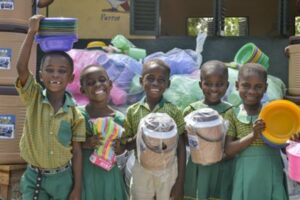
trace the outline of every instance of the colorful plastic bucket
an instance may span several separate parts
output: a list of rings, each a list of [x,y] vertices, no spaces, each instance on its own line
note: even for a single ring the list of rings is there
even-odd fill
[[[288,158],[288,175],[290,179],[295,181],[300,182],[300,147],[300,143],[295,142],[291,142],[291,143],[286,149],[287,154]]]
[[[234,61],[235,62],[239,64],[252,63],[258,63],[264,66],[265,70],[269,68],[269,57],[265,54],[253,43],[248,43],[246,44],[240,48],[235,56]]]

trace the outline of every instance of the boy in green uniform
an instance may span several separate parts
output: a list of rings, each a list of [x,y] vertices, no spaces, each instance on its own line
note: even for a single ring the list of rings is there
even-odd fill
[[[22,45],[19,57],[17,63],[18,78],[16,82],[16,87],[27,109],[25,125],[20,144],[21,157],[29,164],[21,180],[21,190],[24,200],[33,200],[37,199],[42,200],[54,199],[59,200],[80,200],[82,162],[81,147],[80,142],[85,141],[85,121],[79,110],[76,109],[74,100],[70,94],[65,91],[67,84],[73,82],[73,60],[64,52],[52,52],[46,53],[41,62],[40,73],[40,78],[45,87],[44,91],[41,85],[37,83],[28,67],[28,63],[34,38],[39,29],[39,22],[44,17],[40,15],[36,15],[30,18],[28,32]],[[71,159],[72,161],[72,170],[71,167]]]
[[[170,84],[169,75],[170,77],[170,69],[167,64],[160,60],[153,60],[145,63],[143,67],[142,76],[140,79],[140,83],[143,87],[146,97],[139,102],[129,107],[127,113],[124,125],[126,138],[129,138],[123,148],[128,149],[126,150],[136,149],[136,140],[135,138],[137,133],[140,120],[148,114],[154,112],[166,113],[173,118],[177,125],[179,138],[177,153],[177,164],[175,161],[163,180],[162,177],[154,175],[149,171],[141,167],[141,165],[136,161],[132,171],[131,195],[131,199],[139,200],[142,199],[151,199],[156,198],[156,200],[177,199],[183,199],[183,187],[185,164],[185,150],[183,138],[184,124],[182,113],[176,106],[168,102],[163,98],[163,94]]]

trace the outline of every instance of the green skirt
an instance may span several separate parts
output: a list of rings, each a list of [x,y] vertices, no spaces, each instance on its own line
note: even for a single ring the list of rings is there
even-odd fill
[[[82,151],[83,155],[83,171],[82,180],[83,184],[82,191],[82,200],[126,200],[127,196],[125,190],[125,186],[121,171],[116,165],[109,171],[107,171],[93,164],[89,161],[89,157],[93,150],[86,150],[86,149]]]
[[[232,200],[288,200],[288,195],[286,185],[285,176],[283,170],[283,162],[282,162],[279,149],[275,149],[267,146],[258,146],[254,147],[249,147],[245,150],[240,153],[236,158],[236,167],[234,177]]]
[[[184,188],[184,199],[187,200],[194,200],[192,199],[201,200],[216,199],[229,200],[231,196],[232,187],[233,171],[234,167],[233,160],[222,161],[214,164],[205,166],[198,164],[192,162],[190,157],[187,165],[186,170]]]

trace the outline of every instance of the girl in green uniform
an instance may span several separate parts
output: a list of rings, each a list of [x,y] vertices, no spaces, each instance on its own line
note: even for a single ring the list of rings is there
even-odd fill
[[[191,158],[189,158],[186,170],[184,189],[184,200],[193,199],[201,200],[216,199],[228,200],[231,196],[232,174],[232,162],[229,160],[224,160],[215,164],[207,165],[196,164],[192,162]],[[209,107],[215,110],[222,115],[229,109],[231,108],[231,104],[221,100],[229,86],[228,77],[228,70],[224,63],[219,61],[208,61],[201,66],[201,75],[199,84],[204,94],[204,99],[193,103],[186,107],[184,111],[185,116],[195,110],[202,108]]]
[[[236,85],[236,87],[242,100],[242,104],[227,111],[225,117],[229,122],[229,127],[226,138],[225,153],[230,156],[235,156],[236,163],[233,184],[233,189],[232,200],[284,200],[288,199],[283,169],[283,165],[280,154],[280,149],[272,148],[266,145],[262,140],[260,136],[262,132],[265,128],[265,124],[263,120],[257,119],[262,107],[261,100],[267,89],[267,72],[261,65],[253,63],[247,63],[240,68]]]
[[[122,200],[127,199],[125,190],[125,186],[121,171],[116,164],[108,171],[94,164],[89,160],[90,156],[99,145],[101,145],[101,138],[93,134],[93,128],[91,122],[97,118],[108,117],[113,118],[116,123],[123,126],[124,115],[108,106],[108,101],[112,84],[105,69],[101,66],[91,65],[83,69],[80,76],[81,91],[89,100],[88,104],[79,108],[85,117],[87,126],[86,141],[82,146],[83,158],[83,183],[82,200]]]

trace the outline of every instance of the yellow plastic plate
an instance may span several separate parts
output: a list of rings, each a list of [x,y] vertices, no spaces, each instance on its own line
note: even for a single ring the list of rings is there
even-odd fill
[[[292,135],[300,130],[300,109],[297,105],[290,101],[286,100],[276,100],[269,103],[263,107],[260,113],[259,118],[263,119],[266,124],[266,129],[262,132],[263,136],[271,142],[278,144],[282,144],[286,142],[290,137]]]

